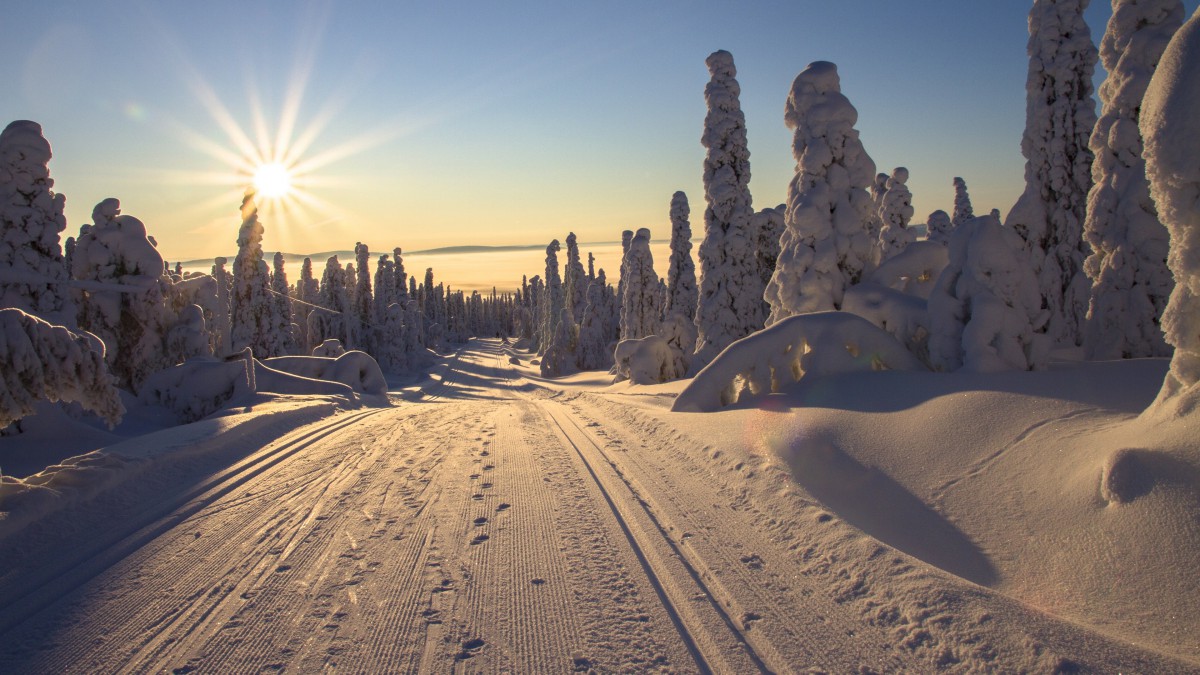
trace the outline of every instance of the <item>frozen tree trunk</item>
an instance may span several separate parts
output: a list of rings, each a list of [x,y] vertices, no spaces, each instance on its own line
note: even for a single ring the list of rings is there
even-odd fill
[[[797,163],[795,175],[789,185],[785,221],[776,268],[765,295],[771,309],[769,324],[796,314],[839,309],[846,288],[863,280],[873,266],[876,248],[874,203],[868,190],[875,181],[876,166],[864,149],[856,129],[857,111],[841,92],[836,65],[828,62],[815,62],[806,67],[794,80],[785,109],[785,124],[794,130],[793,153]]]
[[[48,163],[52,156],[50,144],[42,135],[42,128],[36,122],[21,120],[10,123],[0,134],[0,307],[21,309],[54,324],[76,327],[75,309],[67,283],[69,273],[63,263],[59,234],[67,227],[64,214],[65,196],[53,192],[54,181],[49,176]]]
[[[1109,75],[1099,90],[1103,111],[1091,136],[1093,186],[1088,196],[1084,236],[1093,251],[1083,265],[1092,286],[1084,336],[1085,355],[1090,359],[1132,358],[1171,355],[1159,322],[1174,283],[1167,265],[1168,236],[1155,208],[1147,181],[1142,138],[1138,128],[1143,96],[1168,42],[1184,20],[1181,0],[1114,0],[1112,16],[1100,46],[1100,58]]]
[[[1024,238],[1026,251],[1038,276],[1043,317],[1037,321],[1037,330],[1049,336],[1053,343],[1066,346],[1079,344],[1089,293],[1086,277],[1079,274],[1088,251],[1082,236],[1093,155],[1087,143],[1096,121],[1092,96],[1092,79],[1097,53],[1083,16],[1089,0],[1035,0],[1029,19],[1030,39],[1027,46],[1030,59],[1027,82],[1026,128],[1022,140],[1022,152],[1026,159],[1024,191],[1004,221]]]
[[[242,223],[239,233],[238,242],[239,250],[233,265],[233,292],[231,298],[231,352],[239,352],[249,346],[258,357],[279,356],[274,352],[276,343],[273,334],[272,310],[269,289],[269,274],[267,265],[264,260],[261,244],[264,230],[257,216],[257,208],[254,202],[254,191],[246,191],[241,207]]]
[[[951,217],[951,223],[955,228],[974,217],[973,209],[965,181],[960,177],[953,178],[954,194],[954,202],[953,213]]]
[[[755,260],[755,244],[749,227],[753,211],[749,188],[750,166],[744,115],[740,106],[740,89],[732,56],[724,50],[713,53],[705,60],[711,76],[704,93],[708,108],[701,141],[707,151],[704,163],[703,180],[706,204],[704,217],[706,234],[699,247],[700,268],[699,295],[696,317],[697,340],[692,367],[696,369],[706,364],[730,343],[762,327],[763,323],[761,295]]]
[[[1168,229],[1171,244],[1167,263],[1175,278],[1175,285],[1161,319],[1166,341],[1175,348],[1169,371],[1156,401],[1147,412],[1165,416],[1194,414],[1200,401],[1200,165],[1196,162],[1200,153],[1200,30],[1199,9],[1169,42],[1148,88],[1141,107],[1140,130],[1145,143],[1146,172],[1159,216]]]
[[[631,242],[625,267],[627,278],[621,305],[621,340],[640,338],[657,333],[660,326],[661,296],[659,292],[659,279],[653,267],[653,261],[650,249],[650,230],[641,227]]]

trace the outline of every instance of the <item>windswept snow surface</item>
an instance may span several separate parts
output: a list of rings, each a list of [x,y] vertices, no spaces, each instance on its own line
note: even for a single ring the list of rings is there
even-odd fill
[[[782,392],[708,414],[668,412],[685,381],[637,387],[591,371],[549,381],[539,376],[532,355],[492,339],[472,343],[437,366],[422,395],[389,407],[287,417],[259,405],[113,447],[106,455],[138,457],[161,451],[176,459],[57,511],[0,541],[0,672],[319,672],[810,672],[1179,672],[1200,669],[1200,622],[1194,581],[1200,571],[1197,471],[1186,450],[1198,431],[1186,420],[1153,428],[1135,415],[1153,399],[1168,366],[1164,359],[1057,366],[1049,372],[964,373],[872,372],[807,377]]]

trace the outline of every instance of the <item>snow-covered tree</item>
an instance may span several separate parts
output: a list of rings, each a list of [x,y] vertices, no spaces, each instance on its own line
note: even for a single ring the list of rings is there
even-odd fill
[[[951,216],[944,211],[939,209],[929,214],[926,224],[927,240],[944,244],[948,241],[949,235],[954,226]]]
[[[954,177],[953,184],[955,194],[954,199],[953,213],[951,217],[951,222],[954,227],[958,226],[974,217],[973,209],[965,181],[962,177]]]
[[[353,313],[359,327],[359,343],[353,347],[371,353],[374,349],[372,325],[372,319],[374,304],[369,267],[369,249],[367,245],[360,242],[355,245],[356,260],[355,277],[352,279],[355,285],[355,291],[353,297],[354,309]]]
[[[357,322],[353,320],[349,296],[347,292],[346,273],[336,255],[328,259],[322,276],[317,304],[320,308],[312,311],[309,317],[309,337],[315,346],[329,339],[337,339],[344,345],[349,346],[357,343]]]
[[[1087,278],[1079,274],[1088,251],[1082,236],[1093,155],[1087,144],[1096,121],[1092,92],[1092,76],[1098,54],[1083,15],[1090,0],[1035,0],[1029,19],[1028,51],[1030,58],[1027,82],[1026,127],[1022,140],[1022,152],[1026,159],[1024,191],[1004,221],[1024,238],[1027,253],[1037,275],[1046,319],[1037,328],[1057,344],[1078,345],[1088,302]]]
[[[564,284],[565,304],[571,311],[574,322],[578,323],[586,304],[586,281],[576,236],[572,231],[566,238],[566,258],[564,278]]]
[[[257,357],[278,356],[273,350],[279,341],[274,334],[276,328],[272,319],[273,309],[269,291],[270,283],[268,267],[264,259],[261,245],[264,229],[258,219],[253,190],[248,190],[244,196],[241,208],[242,221],[237,242],[239,249],[232,268],[233,286],[230,305],[231,323],[231,352],[239,352],[249,346]]]
[[[713,53],[705,60],[711,78],[705,89],[707,110],[701,142],[707,151],[703,167],[703,180],[706,204],[704,216],[705,234],[699,246],[700,274],[696,323],[698,336],[692,368],[702,367],[730,343],[763,327],[762,298],[755,257],[755,242],[751,232],[752,202],[749,188],[750,168],[745,121],[740,105],[740,87],[731,53],[722,50]]]
[[[0,429],[32,413],[34,401],[41,400],[77,402],[85,409],[98,415],[112,427],[119,422],[125,411],[101,351],[94,349],[90,338],[73,333],[61,325],[52,325],[17,308],[2,308],[0,312],[0,362],[6,364],[0,370]]]
[[[559,319],[554,325],[554,332],[543,355],[540,365],[540,372],[543,377],[556,377],[573,372],[576,365],[576,354],[578,337],[576,326],[571,316],[568,308],[564,305],[559,311]]]
[[[909,171],[904,167],[896,167],[886,183],[886,189],[878,213],[882,226],[879,234],[880,250],[880,262],[888,260],[901,252],[916,239],[915,232],[908,229],[914,210],[911,203],[913,197],[906,184],[909,177]]]
[[[579,328],[577,344],[576,362],[580,370],[604,370],[609,368],[612,364],[610,319],[608,315],[611,311],[606,301],[605,292],[606,281],[604,271],[600,270],[599,275],[588,285],[587,302]]]
[[[695,320],[698,296],[695,268],[691,253],[691,241],[692,233],[689,220],[690,210],[686,194],[678,190],[672,197],[669,215],[672,227],[670,243],[670,256],[667,274],[667,290],[660,333],[671,347],[676,363],[675,372],[686,373],[695,347],[697,335]]]
[[[213,351],[214,355],[223,356],[231,353],[231,329],[230,300],[232,293],[232,278],[225,266],[228,260],[224,257],[216,257],[211,272],[212,276],[216,283],[217,289],[216,307],[212,331],[214,336]]]
[[[293,307],[292,299],[289,293],[289,287],[284,264],[284,258],[282,252],[276,252],[273,257],[273,272],[271,278],[271,300],[274,306],[271,317],[272,323],[272,330],[270,334],[276,342],[271,346],[271,351],[276,355],[294,355],[297,351],[296,333],[293,328],[294,324]]]
[[[396,298],[398,302],[403,302],[408,299],[407,282],[407,275],[405,271],[402,254],[402,250],[399,246],[393,249],[393,260],[395,268],[394,272],[396,288]]]
[[[1035,332],[1041,304],[1036,278],[1025,258],[1023,239],[1012,229],[1003,226],[991,215],[969,220],[953,230],[949,242],[949,263],[939,276],[928,302],[930,319],[929,356],[934,368],[945,371],[963,369],[980,372],[1041,369],[1046,366],[1049,343],[1046,336]]]
[[[64,213],[65,197],[52,191],[54,181],[49,176],[48,163],[52,156],[50,144],[43,136],[41,126],[31,121],[20,120],[10,123],[0,134],[0,307],[21,309],[54,324],[72,327],[76,325],[75,309],[67,282],[68,272],[64,265],[59,236],[66,226]]]
[[[770,282],[778,259],[780,248],[780,240],[785,227],[785,220],[786,204],[780,204],[775,207],[768,207],[756,212],[752,218],[752,229],[755,233],[756,239],[756,248],[755,255],[764,294],[766,287]],[[769,314],[770,308],[769,304],[764,306],[764,315]]]
[[[1200,155],[1200,118],[1197,114],[1197,94],[1200,90],[1200,9],[1173,37],[1164,53],[1143,99],[1139,124],[1144,143],[1146,173],[1159,217],[1168,229],[1170,240],[1168,265],[1175,278],[1175,285],[1161,319],[1166,341],[1174,350],[1169,370],[1157,400],[1151,410],[1166,415],[1194,414],[1200,401],[1200,255],[1200,174],[1197,170],[1197,159]]]
[[[621,304],[620,319],[620,332],[622,340],[640,338],[657,333],[660,327],[660,319],[662,296],[659,290],[659,279],[653,267],[653,261],[650,249],[650,229],[640,228],[632,240],[626,259],[625,272],[627,277]]]
[[[553,239],[546,249],[545,268],[545,287],[541,299],[539,352],[544,354],[555,336],[558,321],[561,317],[561,310],[564,306],[565,301],[558,264],[557,253],[562,249],[557,239]]]
[[[634,234],[632,230],[623,230],[621,240],[622,248],[622,252],[618,283],[616,293],[618,304],[624,293],[624,287],[626,278],[625,271],[625,266],[631,242]]]
[[[1181,0],[1114,0],[1112,16],[1100,45],[1100,57],[1108,76],[1099,91],[1103,111],[1091,136],[1093,186],[1088,198],[1084,235],[1093,253],[1083,264],[1092,287],[1084,335],[1085,354],[1091,359],[1109,359],[1170,355],[1159,322],[1174,283],[1166,263],[1169,235],[1159,219],[1146,178],[1142,139],[1138,127],[1142,98],[1169,39],[1182,24],[1184,14]]]
[[[873,224],[878,218],[872,214],[873,201],[868,191],[876,177],[876,166],[864,149],[856,129],[857,111],[841,91],[836,65],[828,62],[813,62],[795,78],[785,108],[785,124],[794,130],[793,153],[797,163],[795,176],[789,184],[785,220],[776,269],[765,295],[772,309],[768,324],[796,314],[840,308],[845,288],[862,280],[871,271],[877,240],[872,239]]]
[[[166,361],[165,338],[174,317],[169,316],[166,306],[165,291],[169,282],[163,278],[163,259],[149,239],[144,224],[132,216],[120,214],[120,202],[113,197],[98,203],[92,212],[93,224],[82,228],[76,246],[71,276],[85,285],[80,294],[78,318],[80,327],[98,336],[105,344],[106,357],[120,386],[135,391],[151,373],[174,364]]]

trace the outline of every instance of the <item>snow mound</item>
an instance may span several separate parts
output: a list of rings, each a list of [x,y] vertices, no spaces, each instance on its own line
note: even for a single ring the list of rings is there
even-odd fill
[[[918,241],[909,244],[900,252],[880,264],[870,277],[871,281],[890,288],[925,299],[929,299],[938,278],[949,262],[949,255],[946,245],[935,241]]]
[[[829,374],[871,370],[926,370],[925,366],[890,334],[858,315],[834,311],[791,316],[732,344],[698,374],[680,393],[671,409],[675,412],[711,412],[740,401],[746,394],[758,396],[779,391],[808,374]]]
[[[657,335],[651,335],[643,338],[622,340],[617,345],[614,353],[616,364],[616,382],[628,380],[633,384],[641,385],[663,383],[680,377],[684,374],[676,370],[677,354],[665,338]]]
[[[264,364],[271,369],[316,380],[327,380],[348,385],[355,393],[373,396],[386,396],[387,390],[386,380],[377,362],[369,355],[360,351],[349,351],[335,358],[319,357],[288,356],[266,359]]]
[[[148,376],[139,393],[139,397],[144,403],[161,406],[176,414],[182,423],[190,423],[201,419],[227,406],[249,398],[255,391],[253,372],[248,372],[246,359],[224,360],[208,357],[198,357]]]

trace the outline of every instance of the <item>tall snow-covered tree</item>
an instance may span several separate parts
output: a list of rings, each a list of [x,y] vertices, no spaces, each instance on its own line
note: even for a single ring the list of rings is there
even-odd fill
[[[1159,322],[1174,283],[1167,265],[1168,234],[1158,217],[1146,177],[1142,140],[1138,127],[1143,96],[1165,47],[1184,20],[1182,0],[1113,0],[1113,13],[1100,44],[1100,57],[1108,76],[1098,91],[1103,108],[1089,142],[1095,157],[1092,166],[1093,186],[1088,196],[1084,235],[1093,253],[1083,263],[1091,284],[1090,301],[1084,333],[1085,354],[1092,359],[1132,358],[1170,355]]]
[[[1022,140],[1022,152],[1026,159],[1024,191],[1004,221],[1021,235],[1039,281],[1044,319],[1039,319],[1038,331],[1047,334],[1055,344],[1078,345],[1087,308],[1089,290],[1086,277],[1079,274],[1088,251],[1082,235],[1093,156],[1087,144],[1096,121],[1092,92],[1092,77],[1098,54],[1083,15],[1090,0],[1035,0],[1029,19],[1026,128]]]
[[[293,307],[296,322],[304,339],[298,343],[298,348],[302,353],[307,354],[320,342],[314,344],[308,335],[309,317],[319,299],[319,281],[314,277],[311,258],[305,257],[302,262],[300,278],[297,282],[295,292],[296,302]]]
[[[882,199],[878,214],[882,225],[879,235],[880,247],[880,262],[890,259],[901,252],[915,240],[915,233],[908,227],[914,212],[911,193],[906,184],[909,177],[909,171],[904,167],[896,167],[886,182],[886,191]]]
[[[762,303],[755,257],[755,244],[750,227],[753,211],[749,183],[751,177],[745,118],[740,106],[740,90],[732,55],[721,49],[705,59],[711,78],[705,89],[707,109],[701,143],[707,149],[702,171],[706,205],[704,214],[705,234],[698,251],[700,263],[699,295],[696,315],[697,341],[692,367],[699,368],[711,361],[726,346],[763,326]]]
[[[226,257],[216,257],[210,273],[216,283],[217,294],[213,319],[213,353],[217,356],[224,356],[231,353],[231,331],[230,300],[232,293],[232,278],[226,267],[227,261]]]
[[[318,308],[314,308],[309,317],[309,338],[317,347],[326,340],[338,339],[345,348],[357,343],[357,322],[351,320],[352,310],[347,290],[346,273],[336,255],[328,258],[320,284]]]
[[[576,366],[578,334],[576,326],[564,301],[564,306],[560,310],[560,316],[554,327],[554,334],[550,340],[540,363],[540,372],[543,377],[556,377],[573,372]]]
[[[392,304],[397,302],[396,292],[395,269],[394,263],[390,260],[388,255],[384,254],[378,257],[374,279],[374,286],[375,292],[373,297],[372,322],[381,326],[388,316],[388,307]]]
[[[360,242],[355,245],[356,260],[357,264],[355,272],[354,315],[359,325],[359,334],[360,343],[355,347],[371,353],[374,349],[374,331],[372,330],[374,301],[369,268],[369,249],[367,245]]]
[[[274,337],[273,313],[269,290],[270,286],[269,271],[264,258],[261,244],[264,230],[259,220],[253,190],[248,190],[244,196],[241,208],[242,221],[237,242],[239,249],[232,268],[233,288],[231,296],[231,352],[238,352],[249,346],[257,357],[277,356],[274,350],[278,340]]]
[[[970,219],[974,217],[973,209],[966,184],[964,179],[960,177],[954,177],[953,181],[954,193],[954,200],[953,213],[951,216],[951,223],[955,228]]]
[[[621,238],[622,252],[616,296],[619,303],[624,294],[625,276],[625,266],[628,255],[630,244],[634,235],[633,230],[623,230]]]
[[[695,317],[698,300],[698,292],[694,261],[691,254],[691,241],[692,233],[689,219],[690,207],[685,193],[677,190],[672,197],[669,213],[672,229],[670,244],[671,253],[667,272],[667,290],[660,333],[666,340],[676,357],[675,372],[687,372],[697,337]]]
[[[1166,341],[1174,350],[1169,370],[1157,399],[1149,412],[1167,416],[1195,414],[1200,407],[1200,255],[1200,209],[1197,204],[1200,193],[1200,174],[1197,170],[1197,159],[1200,155],[1200,118],[1197,114],[1197,94],[1200,90],[1200,12],[1200,8],[1175,34],[1164,52],[1143,98],[1139,126],[1143,138],[1147,177],[1159,217],[1168,229],[1170,241],[1168,265],[1175,278],[1175,285],[1161,319]]]
[[[578,333],[576,360],[579,370],[602,370],[610,368],[612,363],[610,319],[608,315],[610,311],[605,298],[606,282],[604,273],[601,269],[599,275],[588,285],[587,302]]]
[[[586,298],[586,286],[587,282],[585,276],[576,236],[572,231],[566,238],[566,257],[564,277],[564,289],[566,306],[570,309],[574,322],[578,323],[585,308]]]
[[[795,78],[785,108],[785,124],[794,130],[793,151],[797,169],[788,189],[784,231],[781,237],[779,258],[765,296],[771,307],[770,324],[795,314],[840,309],[845,288],[859,282],[870,272],[876,248],[872,233],[877,217],[872,214],[873,201],[868,190],[875,181],[876,166],[864,149],[856,129],[857,111],[841,91],[836,65],[828,62],[812,62]]]
[[[553,239],[546,249],[545,268],[545,284],[541,299],[539,353],[544,353],[554,338],[558,321],[561,317],[561,311],[565,302],[557,257],[557,253],[561,250],[561,246],[557,239]]]
[[[402,250],[399,246],[393,249],[393,260],[395,268],[394,272],[396,288],[396,298],[398,302],[403,302],[408,299],[407,282],[407,275],[405,271],[402,254]]]
[[[755,233],[756,241],[755,255],[762,286],[764,297],[766,287],[770,282],[778,259],[780,248],[780,240],[785,227],[785,220],[786,204],[781,204],[775,207],[767,207],[756,212],[752,219],[752,229]],[[769,314],[770,306],[764,305],[764,315]]]
[[[653,267],[653,261],[650,246],[650,229],[640,228],[632,240],[625,265],[626,281],[621,305],[620,320],[621,340],[636,339],[657,333],[660,327],[661,295],[659,291],[659,279]]]
[[[0,134],[0,271],[0,307],[21,309],[53,324],[74,327],[76,323],[75,308],[67,282],[68,271],[63,262],[59,234],[67,227],[64,213],[65,197],[52,191],[54,182],[49,175],[48,163],[52,156],[50,143],[43,137],[41,126],[32,121],[20,120],[10,123]]]
[[[292,298],[289,294],[289,285],[286,274],[283,254],[277,251],[273,257],[273,272],[271,278],[271,300],[273,304],[273,311],[271,317],[273,328],[270,334],[276,342],[271,347],[271,351],[276,355],[294,355],[297,351],[297,336],[293,329],[294,323]]]

